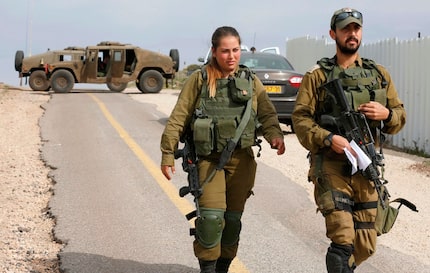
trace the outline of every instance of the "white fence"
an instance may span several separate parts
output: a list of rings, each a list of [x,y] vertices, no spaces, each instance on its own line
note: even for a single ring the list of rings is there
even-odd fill
[[[370,44],[363,43],[359,51],[360,56],[372,59],[387,68],[391,75],[399,95],[404,104],[407,114],[407,121],[405,127],[397,134],[393,136],[387,136],[392,146],[424,153],[430,156],[430,93],[428,89],[430,86],[430,37],[426,37],[404,41],[400,41],[396,39],[389,39]],[[286,56],[298,72],[304,73],[310,68],[316,64],[316,61],[323,57],[332,57],[335,53],[335,46],[334,42],[328,42],[327,39],[316,39],[308,37],[287,40],[287,49]]]

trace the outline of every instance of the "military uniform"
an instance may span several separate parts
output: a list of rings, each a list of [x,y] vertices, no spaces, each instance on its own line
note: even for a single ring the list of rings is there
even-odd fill
[[[256,164],[253,151],[251,147],[254,143],[255,137],[256,123],[261,124],[261,133],[269,143],[275,138],[283,138],[275,108],[269,99],[261,82],[253,73],[249,73],[250,79],[240,84],[250,83],[249,91],[245,89],[239,91],[244,95],[250,95],[252,110],[252,115],[230,159],[222,170],[216,172],[213,178],[209,182],[203,183],[213,171],[218,163],[225,140],[233,136],[230,126],[239,123],[241,116],[240,112],[247,106],[231,99],[231,89],[228,85],[231,79],[217,79],[217,91],[214,98],[209,98],[206,91],[202,94],[203,85],[206,84],[203,71],[194,72],[186,82],[181,92],[163,133],[161,141],[162,160],[161,165],[174,165],[174,153],[177,148],[180,137],[184,132],[187,126],[191,124],[194,129],[194,140],[199,156],[199,180],[203,187],[203,193],[199,200],[201,211],[201,219],[196,221],[196,229],[197,235],[194,244],[194,252],[199,261],[211,261],[218,260],[217,266],[224,259],[228,264],[236,255],[241,227],[241,218],[247,198],[251,195],[254,184],[256,169]],[[201,145],[195,142],[202,136],[212,136],[216,134],[214,143],[210,142]],[[201,108],[209,114],[205,119],[197,120],[194,114],[196,109]],[[250,71],[245,67],[241,66],[236,72],[233,78],[238,80],[243,71]],[[204,128],[212,128],[215,132],[206,133],[198,132]],[[207,122],[213,118],[219,119],[216,123]],[[217,131],[213,126],[219,127]],[[223,272],[217,268],[217,272]]]
[[[371,182],[358,173],[351,175],[351,169],[345,154],[336,154],[325,141],[332,132],[323,128],[319,122],[322,106],[327,98],[322,95],[319,87],[331,79],[339,78],[343,81],[344,89],[355,89],[359,103],[369,102],[369,93],[381,94],[374,100],[379,101],[390,110],[390,115],[383,123],[382,132],[393,134],[398,132],[405,124],[406,114],[390,76],[383,66],[377,65],[365,65],[373,62],[357,57],[356,61],[349,67],[345,69],[338,66],[335,59],[323,59],[314,67],[305,74],[301,84],[292,118],[296,134],[300,142],[310,153],[311,166],[309,172],[309,180],[313,182],[315,187],[314,195],[317,206],[324,216],[326,224],[326,236],[332,240],[327,256],[346,257],[348,265],[352,268],[364,261],[375,252],[377,234],[374,228],[378,195]],[[358,107],[352,100],[351,104],[354,110]],[[371,130],[374,134],[377,126],[373,126]]]

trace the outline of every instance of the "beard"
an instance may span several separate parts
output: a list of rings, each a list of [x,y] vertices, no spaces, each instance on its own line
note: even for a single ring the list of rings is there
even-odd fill
[[[355,54],[358,50],[361,44],[356,38],[348,38],[345,42],[345,43],[343,46],[337,38],[336,40],[336,44],[340,51],[342,53],[346,55],[351,55]],[[357,42],[357,46],[355,47],[351,47],[347,45],[348,41],[351,41],[349,40],[354,40]]]

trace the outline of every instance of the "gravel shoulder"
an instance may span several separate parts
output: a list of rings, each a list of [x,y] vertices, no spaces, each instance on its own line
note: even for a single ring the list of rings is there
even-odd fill
[[[40,158],[41,141],[39,131],[38,121],[43,113],[41,105],[49,100],[48,94],[6,87],[0,84],[0,189],[0,272],[10,273],[27,272],[59,272],[57,254],[63,246],[53,240],[52,231],[56,221],[49,215],[48,202],[52,194],[52,182],[48,177],[49,169]]]
[[[39,272],[58,273],[59,269],[57,255],[64,245],[53,238],[52,230],[56,221],[51,217],[48,206],[49,199],[53,194],[52,190],[53,182],[49,177],[49,169],[41,159],[40,152],[41,145],[40,130],[38,123],[43,113],[42,105],[48,101],[50,96],[48,93],[8,87],[0,83],[0,154],[2,158],[0,165],[0,272],[10,273],[27,272],[37,273]],[[424,263],[430,265],[430,165],[428,159],[386,149],[385,154],[387,167],[385,176],[389,182],[388,187],[393,198],[403,197],[415,203],[419,209],[419,213],[412,212],[405,208],[401,209],[397,222],[390,233],[380,237],[378,243],[415,257]],[[274,157],[263,151],[271,149],[265,143],[263,147],[262,156],[256,160],[280,170],[290,179],[307,190],[311,203],[313,189],[311,184],[307,182],[306,176],[308,169],[305,149],[300,146],[294,134],[286,133],[285,138],[287,149],[286,154],[280,157]],[[169,115],[173,105],[176,101],[178,90],[164,90],[159,94],[134,95],[137,90],[131,90],[130,96],[142,102],[160,105],[159,111]],[[283,127],[287,133],[290,128]]]

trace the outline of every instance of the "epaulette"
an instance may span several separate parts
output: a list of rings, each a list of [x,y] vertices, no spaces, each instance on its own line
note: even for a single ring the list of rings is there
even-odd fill
[[[316,70],[322,67],[318,64],[316,64],[308,70],[307,73],[312,73]]]
[[[378,64],[374,61],[370,59],[365,58],[361,58],[362,60],[363,66],[366,68],[375,68]]]

